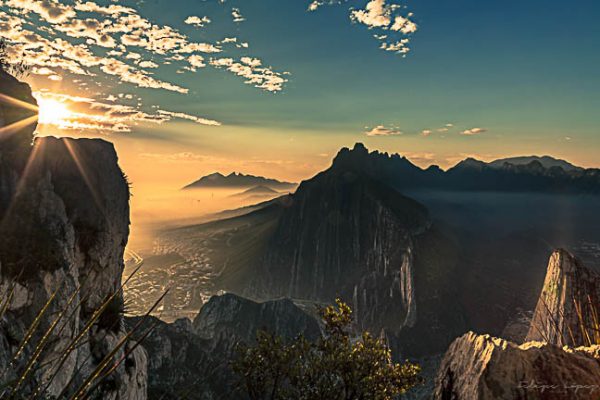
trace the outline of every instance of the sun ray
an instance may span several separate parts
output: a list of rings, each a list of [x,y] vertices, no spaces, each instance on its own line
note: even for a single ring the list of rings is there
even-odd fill
[[[95,189],[85,167],[82,162],[75,149],[72,145],[71,139],[66,138],[62,140],[64,144],[70,154],[80,173],[98,208],[103,215],[105,215],[105,211],[100,200],[100,197],[98,193]]]
[[[38,112],[39,108],[33,104],[20,100],[4,94],[0,93],[0,102],[3,103],[16,107],[18,107],[30,110],[36,112]]]
[[[0,136],[9,136],[20,131],[30,125],[34,124],[38,119],[38,115],[34,115],[15,122],[9,125],[0,128]]]
[[[11,214],[14,207],[25,186],[28,177],[39,154],[42,150],[43,142],[37,144],[33,146],[24,169],[17,183],[15,190],[2,219],[0,222],[0,228],[2,227],[8,218]]]

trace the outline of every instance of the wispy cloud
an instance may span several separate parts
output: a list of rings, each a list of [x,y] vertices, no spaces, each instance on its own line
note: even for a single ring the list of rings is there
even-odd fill
[[[367,128],[368,130],[364,133],[368,136],[394,136],[401,135],[404,133],[397,127],[387,127],[383,125],[379,125],[372,128]]]
[[[182,119],[209,126],[218,126],[222,124],[217,121],[180,112],[173,112],[160,109],[151,113],[139,110],[137,106],[138,99],[131,95],[123,94],[116,96],[109,96],[105,101],[99,101],[91,98],[74,96],[66,94],[43,91],[33,93],[42,108],[49,103],[58,104],[66,111],[60,117],[54,116],[48,120],[40,119],[40,129],[51,127],[63,130],[81,130],[105,133],[112,132],[130,132],[134,126],[152,124],[161,124],[176,119]],[[130,101],[137,105],[118,104],[118,100]]]
[[[475,127],[477,128],[473,128],[462,131],[461,134],[464,135],[468,136],[479,135],[479,134],[487,132],[487,129],[483,128]]]

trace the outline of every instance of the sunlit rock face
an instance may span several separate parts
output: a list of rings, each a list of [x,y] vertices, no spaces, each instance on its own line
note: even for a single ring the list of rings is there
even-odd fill
[[[570,253],[564,250],[557,250],[552,255],[549,262],[543,288],[535,310],[531,325],[526,340],[534,340],[545,341],[558,345],[578,346],[589,345],[600,340],[600,334],[597,330],[600,326],[600,274],[586,267]]]
[[[591,400],[597,399],[600,391],[600,346],[573,349],[539,342],[530,342],[520,345],[486,335],[480,335],[470,332],[453,342],[443,359],[436,379],[435,400]]]
[[[330,302],[339,296],[352,306],[359,328],[396,337],[402,336],[407,352],[420,353],[444,349],[463,327],[458,312],[452,308],[457,303],[449,301],[452,288],[448,283],[456,265],[451,244],[432,226],[427,209],[417,202],[399,193],[370,174],[365,164],[369,159],[368,151],[360,144],[352,150],[342,150],[330,168],[312,179],[302,183],[283,212],[277,228],[268,245],[257,274],[249,279],[245,292],[253,296],[267,298],[287,297],[297,300],[313,302]]]
[[[112,145],[100,140],[84,140],[40,138],[31,146],[34,124],[10,135],[13,139],[0,142],[0,299],[9,299],[6,312],[0,322],[0,369],[14,378],[34,355],[37,349],[41,350],[36,363],[45,367],[35,369],[19,390],[24,393],[40,387],[49,395],[61,397],[78,390],[92,372],[118,344],[125,335],[121,311],[122,299],[120,285],[123,268],[123,254],[129,231],[129,186],[118,164],[117,156]],[[146,399],[146,355],[140,346],[130,352],[134,343],[126,342],[114,355],[112,362],[125,358],[118,368],[96,388],[96,394],[106,399]],[[8,96],[33,102],[25,86],[3,76],[0,80],[0,91]],[[16,366],[9,366],[9,361],[34,320],[40,323]],[[5,125],[21,117],[23,106],[4,103],[0,111]],[[97,319],[92,315],[115,293],[113,299]],[[21,147],[15,152],[15,142]],[[80,337],[76,346],[72,340]],[[87,330],[88,321],[93,322]]]

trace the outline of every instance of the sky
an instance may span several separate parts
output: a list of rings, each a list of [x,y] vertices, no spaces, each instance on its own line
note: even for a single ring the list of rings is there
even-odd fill
[[[339,148],[362,141],[371,149],[403,154],[420,166],[436,164],[446,168],[469,156],[487,160],[517,155],[548,154],[588,167],[599,167],[600,131],[600,23],[600,1],[576,1],[386,0],[338,1],[284,0],[173,0],[112,1],[0,0],[0,35],[8,41],[12,58],[23,59],[33,68],[28,78],[40,103],[40,135],[100,137],[115,143],[123,167],[138,188],[178,188],[206,173],[239,171],[295,181],[306,179],[328,166]]]

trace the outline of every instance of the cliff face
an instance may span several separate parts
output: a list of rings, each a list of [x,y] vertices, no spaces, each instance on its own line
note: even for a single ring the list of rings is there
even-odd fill
[[[192,400],[204,400],[230,398],[243,399],[247,398],[243,388],[239,387],[239,379],[230,368],[230,363],[236,355],[235,349],[238,343],[254,344],[258,330],[265,330],[275,335],[290,339],[294,338],[301,334],[312,341],[321,335],[317,321],[288,300],[281,300],[258,303],[230,294],[212,297],[203,307],[193,323],[186,319],[179,320],[171,325],[154,319],[145,323],[157,326],[143,343],[149,353],[149,384],[148,393],[149,399],[175,400],[185,398]],[[131,324],[137,323],[141,317],[130,319]]]
[[[543,288],[524,344],[518,345],[486,335],[467,334],[453,342],[444,356],[438,373],[434,398],[439,400],[454,399],[553,399],[597,399],[600,391],[600,349],[597,329],[600,280],[598,274],[586,268],[567,251],[557,250],[551,256]]]
[[[20,389],[23,394],[37,387],[44,388],[48,395],[60,396],[75,391],[97,366],[118,344],[125,335],[122,323],[122,295],[120,287],[123,264],[123,254],[129,231],[129,190],[112,145],[101,140],[84,140],[40,138],[30,145],[35,124],[30,124],[16,131],[12,130],[0,143],[0,294],[7,308],[0,322],[0,368],[8,371],[3,381],[21,375],[28,361],[36,359],[35,365],[43,366],[30,373]],[[146,373],[146,356],[141,346],[130,352],[133,343],[126,342],[113,357],[115,361],[125,357],[125,362],[97,388],[96,393],[107,399],[145,399]],[[28,115],[29,109],[18,102],[5,101],[0,108],[0,117],[5,124]],[[30,91],[24,86],[4,77],[0,89],[3,95],[31,103]],[[16,363],[9,364],[31,326],[36,328]],[[96,313],[104,304],[109,304],[102,313]]]
[[[434,400],[576,400],[592,400],[598,398],[600,375],[600,346],[585,348],[569,349],[539,342],[530,342],[520,346],[488,335],[477,335],[471,332],[453,342],[442,361],[436,381]]]
[[[253,296],[267,298],[287,297],[314,302],[330,302],[339,296],[352,306],[359,328],[395,336],[402,331],[413,329],[420,323],[440,326],[448,332],[455,331],[436,318],[445,311],[448,288],[439,275],[451,274],[454,266],[451,256],[446,261],[421,262],[430,254],[449,247],[444,243],[434,249],[425,247],[423,243],[437,240],[444,242],[439,233],[432,225],[426,208],[417,202],[402,195],[370,174],[368,166],[369,154],[364,147],[358,145],[351,151],[342,151],[330,169],[301,184],[282,213],[277,228],[271,238],[257,272],[244,291]]]
[[[580,261],[565,250],[557,250],[552,255],[549,262],[543,288],[538,301],[526,340],[530,341],[535,340],[548,342],[561,346],[578,346],[589,345],[600,340],[600,334],[597,330],[600,310],[600,274],[582,265]]]
[[[215,341],[225,340],[230,341],[240,340],[248,343],[254,341],[257,330],[262,329],[281,337],[292,338],[301,333],[309,339],[316,339],[320,334],[320,329],[315,319],[302,311],[291,301],[287,299],[259,303],[231,294],[227,294],[219,296],[214,296],[204,305],[193,322],[193,330],[197,336]]]
[[[300,299],[319,301],[330,301],[340,295],[351,301],[358,320],[362,325],[380,328],[380,315],[393,316],[395,327],[410,326],[414,324],[418,311],[414,300],[413,263],[412,251],[414,238],[428,230],[430,225],[427,212],[423,206],[364,174],[360,169],[334,165],[331,169],[302,184],[293,197],[293,204],[284,211],[264,259],[265,276],[269,281],[265,289],[271,297],[283,296]]]

